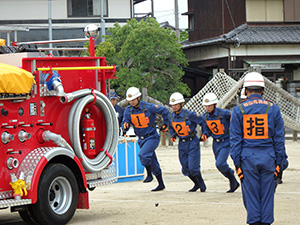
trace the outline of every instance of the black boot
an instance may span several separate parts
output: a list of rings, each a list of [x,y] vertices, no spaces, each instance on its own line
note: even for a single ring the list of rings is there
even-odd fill
[[[158,182],[158,186],[154,189],[150,190],[153,191],[160,191],[165,189],[165,186],[162,178],[162,174],[158,175],[157,174],[156,178]]]
[[[278,181],[278,184],[282,184],[283,183],[282,178]],[[283,176],[283,172],[282,170],[282,175],[280,176]]]
[[[153,179],[151,168],[151,166],[147,166],[145,167],[147,172],[147,176],[145,180],[142,182],[146,183],[151,182]]]
[[[190,176],[188,176],[194,183],[194,187],[188,191],[191,192],[196,192],[200,187],[199,181],[200,182],[198,178],[195,176],[188,175]]]
[[[232,193],[240,186],[233,173],[232,175],[229,170],[225,176],[226,177],[229,179],[230,183],[230,189],[226,192],[228,193]]]
[[[197,177],[199,181],[200,189],[201,192],[205,192],[206,190],[206,186],[201,174],[200,172],[200,174],[195,177]]]

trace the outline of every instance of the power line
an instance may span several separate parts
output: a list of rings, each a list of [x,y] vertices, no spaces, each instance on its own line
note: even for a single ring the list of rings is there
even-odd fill
[[[228,11],[233,25],[234,27],[235,30],[235,25],[232,15],[229,5],[227,1],[228,0],[225,0]]]

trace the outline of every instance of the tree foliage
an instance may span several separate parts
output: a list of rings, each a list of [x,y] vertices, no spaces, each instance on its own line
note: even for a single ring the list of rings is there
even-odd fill
[[[96,47],[95,51],[95,55],[98,56],[106,56],[104,57],[112,59],[114,58],[116,54],[116,50],[113,44],[109,42],[102,42]],[[110,64],[114,64],[116,63],[110,62]]]
[[[184,29],[186,30],[180,32],[180,41],[184,41],[188,39],[188,29]]]
[[[107,30],[112,34],[105,37],[106,42],[96,47],[96,55],[106,56],[108,64],[115,64],[117,67],[117,79],[111,81],[111,87],[115,89],[120,96],[125,96],[126,91],[129,87],[134,86],[140,88],[146,87],[148,91],[148,95],[161,101],[167,103],[170,95],[174,92],[180,92],[185,95],[190,96],[190,91],[187,85],[181,81],[182,77],[184,73],[180,66],[187,66],[187,61],[174,32],[169,29],[163,28],[153,17],[148,19],[139,21],[132,19],[128,21],[126,25],[122,26],[115,22],[114,27]]]

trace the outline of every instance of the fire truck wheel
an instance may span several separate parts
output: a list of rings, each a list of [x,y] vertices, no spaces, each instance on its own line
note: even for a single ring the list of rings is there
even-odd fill
[[[36,204],[32,205],[34,216],[39,223],[44,225],[49,225],[66,224],[73,216],[76,210],[78,199],[78,187],[75,176],[70,169],[66,166],[62,164],[50,164],[44,170],[39,181],[38,194],[38,199]]]
[[[32,212],[32,209],[30,205],[29,206],[25,206],[24,210],[20,211],[19,210],[19,214],[22,219],[26,224],[33,225],[38,225],[38,224],[34,218],[33,218],[34,216]]]

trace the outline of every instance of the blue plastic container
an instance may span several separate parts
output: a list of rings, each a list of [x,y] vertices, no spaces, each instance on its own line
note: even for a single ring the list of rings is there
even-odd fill
[[[115,165],[116,169],[116,175],[118,179],[117,182],[123,182],[134,181],[143,179],[144,168],[141,164],[138,155],[140,148],[138,144],[137,143],[137,138],[125,138],[120,140],[118,145],[117,150],[114,156]]]

